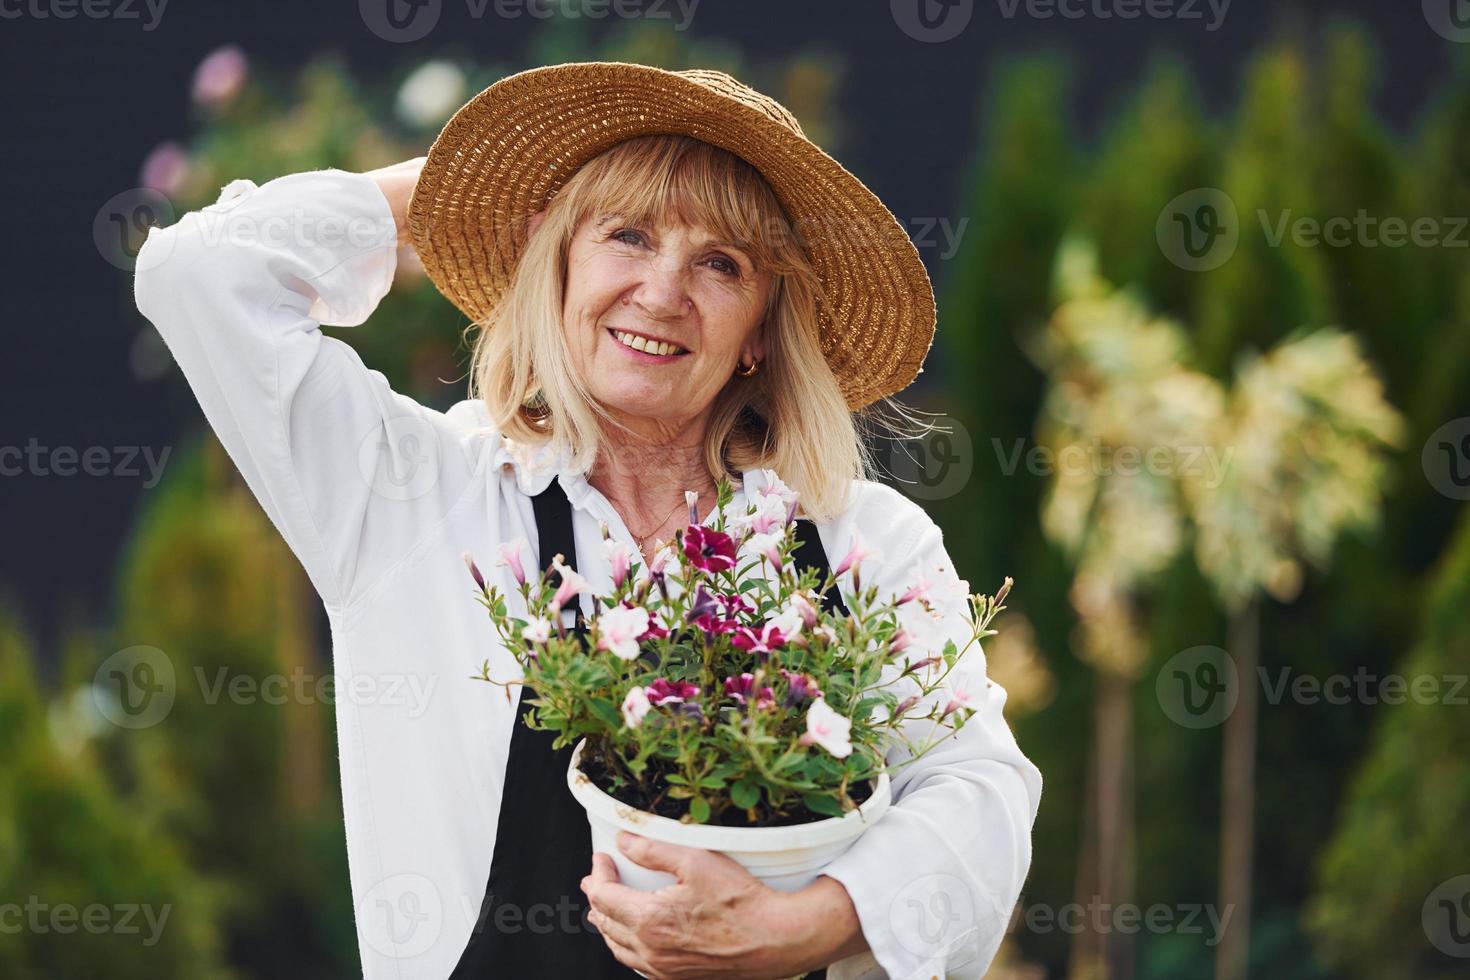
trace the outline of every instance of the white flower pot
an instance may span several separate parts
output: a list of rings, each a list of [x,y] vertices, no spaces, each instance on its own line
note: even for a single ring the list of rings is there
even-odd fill
[[[768,886],[783,891],[797,891],[811,883],[869,827],[886,813],[891,801],[889,774],[881,774],[874,792],[851,813],[798,825],[771,827],[730,827],[685,823],[636,809],[614,798],[596,786],[579,768],[585,739],[574,748],[567,776],[571,793],[587,811],[594,850],[611,854],[623,884],[642,891],[653,891],[675,882],[671,874],[641,867],[622,854],[615,839],[620,829],[658,841],[723,852]]]

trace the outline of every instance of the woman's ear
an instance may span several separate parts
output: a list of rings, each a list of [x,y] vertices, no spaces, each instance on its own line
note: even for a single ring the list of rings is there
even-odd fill
[[[545,208],[543,208],[528,218],[527,229],[527,239],[531,238],[536,232],[545,220],[546,214]]]

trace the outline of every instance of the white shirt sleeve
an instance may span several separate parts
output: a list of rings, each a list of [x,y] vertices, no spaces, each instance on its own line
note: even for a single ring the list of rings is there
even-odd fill
[[[252,491],[302,564],[328,609],[337,612],[366,594],[448,510],[467,482],[475,457],[462,425],[393,391],[381,373],[367,369],[349,345],[321,333],[320,324],[356,326],[366,319],[391,287],[397,261],[395,224],[388,203],[374,180],[366,175],[331,169],[284,176],[259,186],[241,179],[226,186],[218,202],[151,231],[137,257],[134,294],[138,308],[157,328],[187,379],[209,423]]]
[[[987,680],[983,653],[974,645],[945,682],[971,690],[977,710],[960,731],[893,775],[891,809],[822,872],[843,884],[856,908],[872,959],[853,957],[828,970],[833,980],[886,975],[893,978],[980,978],[985,974],[1002,941],[1031,862],[1031,832],[1043,787],[1040,772],[1021,752],[1002,714],[1006,691]],[[916,567],[923,567],[934,582],[940,618],[904,655],[912,662],[940,653],[947,638],[962,649],[970,634],[965,597],[970,588],[954,574],[939,529],[921,508],[890,488],[870,483],[849,517],[835,521],[832,555],[845,554],[853,529],[880,548],[878,560],[864,566],[864,587],[871,581],[885,595],[902,591],[914,582]],[[905,734],[919,745],[933,732],[933,721],[907,722]],[[890,765],[910,757],[907,747],[896,743],[886,756]],[[947,695],[936,691],[925,703],[945,703]],[[923,703],[910,713],[925,714]]]

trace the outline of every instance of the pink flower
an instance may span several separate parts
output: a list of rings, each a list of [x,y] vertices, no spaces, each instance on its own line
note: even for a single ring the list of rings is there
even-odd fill
[[[237,45],[226,45],[213,51],[202,60],[196,69],[192,84],[192,99],[197,104],[207,106],[218,106],[232,99],[243,85],[248,73],[248,64],[243,52]]]
[[[747,705],[750,698],[755,697],[757,708],[765,708],[774,705],[774,692],[770,686],[762,686],[757,693],[754,687],[754,675],[746,671],[737,677],[726,678],[724,682],[724,690],[726,695],[732,698],[742,705]]]
[[[500,543],[498,547],[498,556],[494,564],[509,568],[518,585],[523,585],[526,579],[520,556],[522,549],[528,545],[524,537],[518,537],[513,541]]]
[[[695,567],[709,573],[726,571],[734,567],[736,560],[736,549],[733,539],[723,532],[711,529],[695,523],[686,530],[683,541],[686,556]]]
[[[562,562],[562,556],[558,555],[553,563],[553,568],[559,573],[560,583],[552,601],[552,606],[559,611],[567,602],[579,594],[589,594],[593,591],[590,584],[578,573]]]
[[[621,711],[626,725],[630,728],[637,728],[651,707],[647,689],[635,686],[629,691],[622,704]]]
[[[889,641],[889,648],[891,653],[900,653],[910,645],[912,638],[904,629],[900,628],[894,632]]]
[[[159,145],[149,153],[142,166],[140,177],[140,181],[143,186],[160,192],[165,195],[171,195],[177,193],[187,178],[189,167],[189,160],[185,151],[177,142],[169,141]]]
[[[647,687],[647,694],[650,701],[653,705],[676,704],[685,702],[697,697],[700,691],[699,687],[691,683],[680,681],[669,681],[662,678],[657,678]]]
[[[611,568],[611,577],[614,588],[620,588],[627,578],[631,567],[632,557],[631,551],[627,543],[611,539],[604,539],[603,544],[604,553],[608,560]]]
[[[877,552],[868,548],[858,533],[854,531],[851,548],[834,570],[834,577],[839,577],[850,570],[856,570],[864,560],[876,559]]]
[[[949,701],[941,713],[941,719],[958,710],[965,709],[973,712],[976,707],[974,695],[966,688],[951,688]]]
[[[818,621],[818,613],[817,608],[812,601],[813,597],[806,593],[798,592],[792,594],[787,603],[787,610],[797,613],[805,627],[810,629],[816,626]]]
[[[820,697],[812,703],[806,715],[807,731],[799,741],[803,745],[818,744],[836,758],[844,758],[852,753],[852,746],[849,740],[851,722],[833,709]]]
[[[757,532],[743,542],[743,546],[753,552],[761,555],[771,564],[773,568],[780,569],[784,563],[781,553],[782,535],[775,533],[767,533]]]

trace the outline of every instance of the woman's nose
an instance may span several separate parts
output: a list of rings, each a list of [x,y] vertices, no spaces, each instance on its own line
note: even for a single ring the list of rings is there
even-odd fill
[[[681,317],[688,312],[691,302],[688,292],[687,269],[682,261],[660,260],[649,263],[645,274],[634,293],[634,301],[652,317],[667,319]]]

